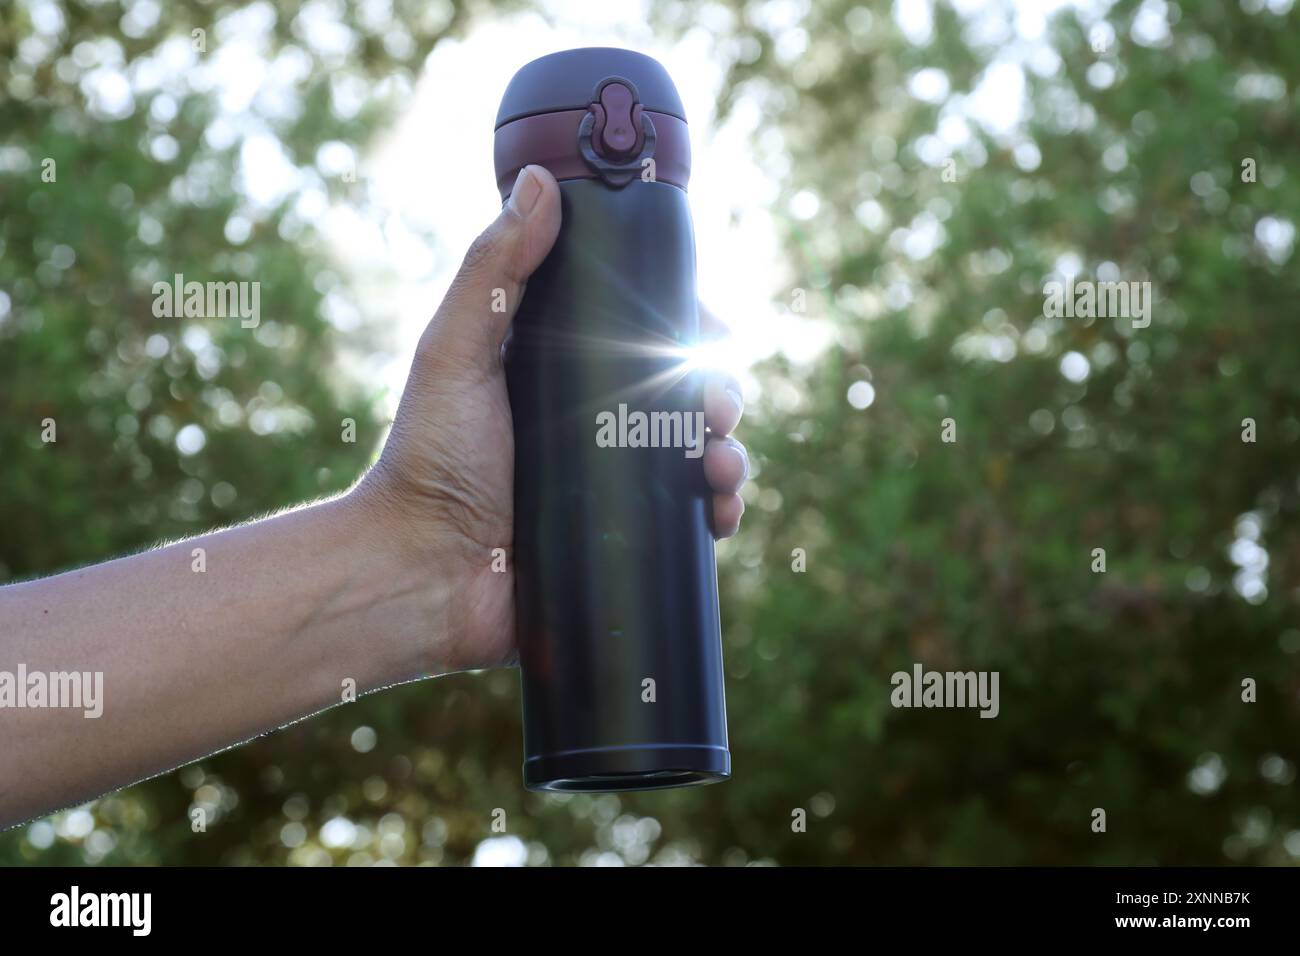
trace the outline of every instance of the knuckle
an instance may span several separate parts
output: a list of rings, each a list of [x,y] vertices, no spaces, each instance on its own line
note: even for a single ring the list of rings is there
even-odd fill
[[[475,273],[495,256],[500,241],[497,229],[494,225],[477,236],[471,243],[467,250],[462,262],[462,272]]]

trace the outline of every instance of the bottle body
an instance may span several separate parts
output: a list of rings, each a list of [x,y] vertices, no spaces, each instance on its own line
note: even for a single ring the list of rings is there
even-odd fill
[[[709,512],[711,500],[703,475],[703,405],[698,378],[686,362],[686,351],[698,337],[694,243],[686,192],[668,183],[635,181],[616,189],[596,178],[561,182],[563,225],[553,250],[530,279],[503,353],[515,432],[515,536],[516,614],[524,703],[525,783],[532,789],[591,791],[646,789],[710,782],[729,775],[717,586]]]

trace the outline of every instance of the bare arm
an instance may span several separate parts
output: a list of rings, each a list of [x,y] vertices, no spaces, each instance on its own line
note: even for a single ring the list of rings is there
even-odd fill
[[[18,706],[16,697],[0,713],[0,828],[154,775],[338,703],[349,686],[356,693],[421,675],[423,667],[436,667],[446,628],[446,583],[431,578],[427,564],[403,559],[391,545],[393,533],[360,489],[349,495],[156,550],[41,580],[0,589],[0,672],[26,673],[26,686],[12,688],[26,702],[39,700],[35,687],[53,673],[74,672],[81,678],[79,707],[59,706],[57,681],[45,692],[46,706]]]
[[[111,791],[253,737],[342,701],[350,680],[356,693],[430,674],[509,663],[515,656],[512,570],[501,573],[496,554],[512,551],[513,426],[499,353],[526,280],[552,247],[560,222],[559,188],[546,170],[528,166],[515,185],[509,204],[476,242],[421,340],[392,430],[378,463],[349,494],[271,518],[48,579],[0,588],[0,828]],[[715,534],[734,534],[744,508],[738,492],[749,470],[744,448],[728,436],[742,414],[738,383],[717,376],[705,388],[705,474],[712,487]],[[86,708],[18,707],[5,703],[5,675],[75,673],[102,675],[102,714],[86,718]],[[493,308],[503,290],[508,309]]]

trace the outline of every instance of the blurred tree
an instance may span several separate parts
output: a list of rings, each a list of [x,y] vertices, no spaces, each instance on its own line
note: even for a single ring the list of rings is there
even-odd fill
[[[742,433],[755,461],[744,533],[721,550],[734,780],[717,787],[642,795],[547,797],[522,792],[516,674],[463,675],[386,692],[72,812],[0,836],[0,862],[344,863],[395,862],[1165,863],[1292,862],[1300,855],[1295,789],[1300,538],[1300,352],[1295,346],[1297,184],[1285,175],[1297,142],[1297,32],[1289,4],[1120,2],[1095,22],[1070,9],[1050,20],[1048,46],[1017,39],[1009,6],[774,3],[658,4],[666,28],[710,24],[728,71],[722,113],[753,97],[764,121],[754,145],[782,185],[791,265],[789,320],[828,326],[834,344],[810,366],[769,361]],[[461,6],[392,2],[392,17],[372,18],[369,4],[235,5],[146,3],[61,5],[30,0],[0,16],[0,61],[8,65],[0,111],[0,447],[4,456],[0,572],[13,579],[62,569],[345,487],[369,461],[383,425],[372,398],[332,372],[342,318],[357,312],[296,201],[305,194],[353,189],[313,165],[324,143],[361,144],[402,102],[429,47],[467,23]],[[302,177],[269,205],[241,178],[243,141],[202,79],[201,58],[271,18],[267,55],[295,79],[290,103],[255,100],[250,111]],[[262,326],[153,318],[150,287],[174,274],[262,281]],[[930,669],[999,671],[1000,713],[892,708],[890,676],[919,662]],[[1126,319],[1046,318],[1043,284],[1062,274],[1152,282],[1150,327]],[[349,26],[343,53],[304,42],[305,20],[322,15]],[[1011,115],[1024,77],[1023,123],[979,122],[967,109]],[[357,419],[357,445],[337,440],[343,417]],[[188,60],[193,28],[206,30],[207,52]],[[58,422],[58,444],[40,443],[44,418]],[[1242,679],[1258,682],[1258,703],[1241,702]],[[191,831],[194,807],[208,811],[207,832]],[[43,159],[57,161],[57,182],[41,182]],[[1106,809],[1107,832],[1092,832],[1093,808]],[[1257,441],[1241,441],[1244,418],[1256,421]]]
[[[1300,351],[1296,347],[1294,242],[1300,187],[1289,174],[1297,138],[1297,33],[1290,3],[1118,3],[1094,21],[1068,10],[1050,21],[1050,46],[1029,44],[1010,27],[1035,16],[1024,7],[909,4],[893,9],[831,0],[809,5],[736,2],[724,106],[757,97],[768,168],[790,168],[783,205],[792,263],[790,305],[807,295],[809,317],[832,324],[835,345],[811,368],[771,362],[743,435],[757,457],[750,512],[724,574],[733,744],[739,779],[710,831],[714,853],[731,844],[790,863],[1286,863],[1300,858],[1300,812],[1296,798],[1300,573]],[[1000,671],[1001,715],[988,721],[962,710],[894,710],[889,676],[918,662],[931,669]],[[1150,282],[1155,297],[1148,328],[1129,318],[1047,318],[1045,284],[1070,272],[1082,279]],[[821,807],[805,835],[777,826],[784,807]],[[794,548],[807,551],[807,573],[789,571]],[[1242,679],[1257,681],[1258,703],[1242,702]],[[1107,811],[1106,833],[1091,831],[1094,807]],[[1246,418],[1260,429],[1253,444],[1242,441]],[[1096,548],[1106,550],[1105,573],[1093,572]],[[1023,80],[1023,123],[1013,120]]]
[[[344,339],[363,348],[369,332],[315,225],[314,214],[329,198],[365,205],[369,186],[356,156],[410,98],[419,69],[436,42],[464,31],[467,5],[408,0],[375,3],[316,0],[299,4],[179,2],[65,3],[25,0],[0,13],[0,367],[0,441],[5,489],[0,502],[0,580],[16,580],[92,562],[334,492],[350,484],[376,453],[384,429],[382,394],[340,373],[339,350]],[[259,841],[264,831],[284,853],[287,846],[262,821],[280,817],[287,795],[276,782],[276,762],[301,749],[303,729],[219,757],[214,771],[162,778],[95,805],[91,833],[87,811],[0,837],[0,861],[176,861],[270,858]],[[259,319],[166,317],[155,306],[155,285],[183,281],[258,283]],[[311,776],[318,760],[332,757],[328,746],[299,764],[314,797],[334,793]],[[205,806],[214,825],[204,840],[191,834],[188,807]],[[245,103],[228,89],[232,73],[250,81]],[[395,710],[400,701],[375,698],[359,706]]]

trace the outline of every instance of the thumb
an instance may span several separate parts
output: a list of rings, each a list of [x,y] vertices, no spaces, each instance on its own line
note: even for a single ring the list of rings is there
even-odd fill
[[[530,165],[521,169],[508,200],[499,215],[472,243],[426,335],[437,354],[452,354],[470,361],[497,360],[505,333],[519,305],[526,281],[550,251],[558,235],[561,219],[560,191],[554,177],[542,166]]]

